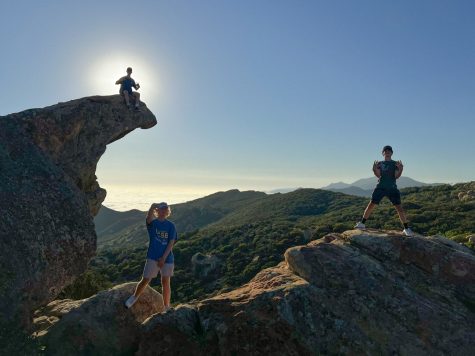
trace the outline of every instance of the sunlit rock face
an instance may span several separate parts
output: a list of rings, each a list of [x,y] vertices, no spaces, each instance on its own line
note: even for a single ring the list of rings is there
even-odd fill
[[[163,298],[150,288],[131,309],[125,309],[122,304],[134,290],[135,282],[121,285],[81,301],[55,301],[37,313],[35,323],[43,334],[40,338],[45,345],[49,354],[60,354],[65,350],[77,350],[76,354],[115,354],[120,352],[138,355],[227,355],[242,354],[265,355],[393,355],[468,355],[473,353],[475,322],[475,258],[473,251],[450,240],[437,236],[408,238],[395,231],[353,230],[338,234],[330,234],[304,245],[291,248],[285,252],[285,261],[276,266],[262,270],[248,283],[236,289],[203,300],[177,306],[163,313]]]
[[[143,323],[143,332],[137,355],[177,354],[201,355],[218,354],[295,355],[328,354],[357,355],[361,354],[388,355],[472,355],[475,336],[475,257],[471,250],[442,237],[421,237],[407,238],[395,231],[363,231],[348,231],[342,234],[332,234],[303,246],[294,247],[285,252],[285,261],[278,266],[261,271],[247,284],[233,291],[188,305],[182,305],[167,313],[154,315]]]
[[[107,145],[137,128],[152,128],[156,123],[156,117],[142,104],[140,112],[127,110],[120,95],[88,97],[63,103],[40,109],[32,109],[9,115],[0,118],[0,210],[2,214],[0,221],[0,291],[0,317],[6,320],[19,318],[24,325],[29,326],[32,311],[54,299],[64,286],[85,270],[88,262],[96,251],[96,237],[92,218],[97,212],[107,193],[97,183],[95,174],[96,166]]]

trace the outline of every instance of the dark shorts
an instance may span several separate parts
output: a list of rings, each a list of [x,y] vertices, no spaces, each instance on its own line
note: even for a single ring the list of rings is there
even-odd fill
[[[389,198],[389,199],[393,205],[400,205],[401,203],[401,199],[399,190],[396,188],[382,188],[376,187],[372,193],[371,202],[377,204],[381,203],[380,202],[385,196]]]
[[[127,91],[129,95],[133,95],[133,91],[131,90],[123,89],[125,90],[120,91],[120,95],[124,96],[122,95],[124,95],[124,91]]]

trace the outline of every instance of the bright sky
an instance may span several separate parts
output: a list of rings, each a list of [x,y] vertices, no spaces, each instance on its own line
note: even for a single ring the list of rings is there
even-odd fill
[[[141,85],[142,98],[157,117],[159,124],[151,130],[137,130],[109,147],[99,163],[97,174],[100,184],[110,192],[105,204],[120,209],[146,207],[150,201],[166,200],[177,202],[232,188],[263,190],[291,187],[319,187],[337,181],[351,182],[371,175],[371,166],[385,144],[391,144],[395,151],[394,159],[403,159],[406,175],[425,182],[455,182],[475,180],[475,99],[475,1],[417,0],[240,1],[41,1],[3,0],[0,5],[0,34],[3,87],[0,97],[0,115],[92,95],[118,93],[114,81],[124,75],[127,65],[134,68],[133,76]]]

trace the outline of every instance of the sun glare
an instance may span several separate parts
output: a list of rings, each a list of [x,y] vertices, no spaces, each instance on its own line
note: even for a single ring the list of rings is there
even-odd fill
[[[110,55],[99,59],[92,67],[89,81],[93,92],[99,95],[105,95],[118,94],[120,88],[115,83],[119,78],[126,75],[126,68],[131,66],[133,70],[132,77],[137,83],[140,83],[140,92],[147,96],[152,95],[150,90],[151,86],[146,83],[153,83],[153,96],[157,94],[157,77],[152,68],[145,60],[128,56],[117,55],[117,56]]]

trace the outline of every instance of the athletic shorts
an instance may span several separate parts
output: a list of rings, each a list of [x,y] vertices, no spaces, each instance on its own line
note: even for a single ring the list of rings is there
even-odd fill
[[[129,95],[131,95],[135,96],[133,91],[131,90],[123,89],[125,90],[120,91],[120,95],[123,96],[124,96],[124,91],[127,91]]]
[[[376,204],[379,204],[380,202],[385,196],[389,198],[389,199],[393,205],[400,205],[401,203],[401,199],[399,190],[396,188],[377,188],[379,187],[375,188],[372,194],[371,201],[372,202]]]
[[[158,263],[158,261],[151,259],[147,259],[144,267],[143,276],[145,278],[149,278],[151,279],[157,277],[159,270],[162,277],[169,277],[173,276],[174,264],[175,263],[165,263],[162,268],[159,268]]]

